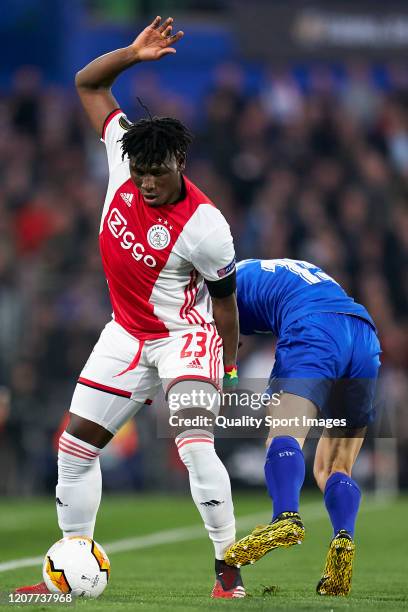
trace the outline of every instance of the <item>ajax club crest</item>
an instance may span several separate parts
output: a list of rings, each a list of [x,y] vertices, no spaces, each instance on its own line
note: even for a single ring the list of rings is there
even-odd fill
[[[158,224],[153,226],[148,230],[147,235],[147,239],[148,243],[152,248],[157,250],[161,250],[167,247],[170,242],[170,234],[167,228],[164,225]]]

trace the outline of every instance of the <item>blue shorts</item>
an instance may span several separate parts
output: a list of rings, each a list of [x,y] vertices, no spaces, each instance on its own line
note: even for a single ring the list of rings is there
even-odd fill
[[[326,418],[346,418],[348,427],[357,428],[365,426],[375,419],[374,403],[376,383],[380,362],[381,349],[378,338],[372,326],[366,321],[358,317],[339,313],[317,313],[303,317],[288,327],[279,339],[276,349],[276,360],[271,375],[267,392],[272,393],[284,391],[309,399],[317,406]]]

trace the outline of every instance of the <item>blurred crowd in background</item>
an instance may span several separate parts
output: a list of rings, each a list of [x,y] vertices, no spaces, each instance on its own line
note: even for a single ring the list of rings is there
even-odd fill
[[[377,324],[383,349],[380,394],[397,439],[399,486],[408,486],[408,420],[405,407],[408,384],[408,68],[389,65],[387,90],[377,86],[369,65],[358,63],[345,65],[341,77],[331,66],[310,66],[302,83],[290,66],[266,69],[260,86],[248,94],[243,67],[228,62],[216,68],[211,87],[199,106],[190,104],[175,91],[163,89],[152,71],[137,79],[137,68],[129,74],[134,104],[125,109],[131,121],[145,114],[135,98],[139,95],[152,114],[176,116],[191,127],[196,136],[188,159],[187,174],[218,205],[231,225],[238,258],[297,258],[318,264],[369,310]],[[0,98],[0,425],[1,494],[30,494],[53,490],[55,483],[55,435],[68,408],[75,382],[101,330],[110,317],[109,297],[99,256],[98,231],[107,182],[107,169],[104,146],[89,126],[73,90],[47,85],[36,68],[24,67],[15,73],[12,88]],[[184,477],[171,442],[164,439],[152,452],[150,442],[155,436],[154,411],[164,409],[163,404],[142,411],[139,419],[128,427],[106,453],[105,485],[133,488],[173,486]],[[241,371],[251,377],[267,377],[273,362],[273,341],[248,339],[244,343],[240,360]],[[224,452],[233,476],[240,483],[262,482],[262,445],[256,441],[247,457],[257,458],[253,470],[240,457],[245,445]],[[372,451],[362,469],[368,480],[380,461]]]

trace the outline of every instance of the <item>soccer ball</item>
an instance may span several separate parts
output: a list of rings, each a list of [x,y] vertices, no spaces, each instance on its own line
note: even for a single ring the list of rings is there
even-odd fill
[[[69,593],[74,597],[85,597],[96,598],[103,592],[107,585],[110,573],[110,562],[103,548],[92,539],[82,536],[69,536],[58,541],[47,551],[43,565],[43,577],[49,591],[53,593]]]

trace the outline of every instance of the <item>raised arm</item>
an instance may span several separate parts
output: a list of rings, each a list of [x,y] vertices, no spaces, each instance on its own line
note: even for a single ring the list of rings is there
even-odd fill
[[[176,49],[172,47],[184,35],[181,30],[172,36],[172,26],[173,20],[171,16],[162,23],[159,15],[154,21],[139,34],[132,44],[127,47],[116,50],[99,57],[91,62],[76,74],[75,81],[76,87],[83,106],[95,130],[101,135],[105,119],[114,110],[120,106],[111,92],[111,87],[118,75],[128,68],[139,62],[157,60],[168,54],[176,53]]]

